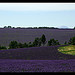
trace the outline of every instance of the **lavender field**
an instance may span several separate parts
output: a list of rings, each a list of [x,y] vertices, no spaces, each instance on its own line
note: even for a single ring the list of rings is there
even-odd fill
[[[29,73],[46,72],[44,73],[53,72],[55,73],[60,72],[75,72],[75,3],[71,3],[65,2],[67,3],[61,2],[63,3],[59,2],[52,3],[50,2],[46,3],[42,2],[41,3],[37,2],[16,2],[17,3],[11,2],[2,3],[4,2],[0,3],[0,72],[3,73],[9,72],[14,73],[25,73],[23,72]]]
[[[75,72],[75,59],[69,60],[14,60],[4,59],[6,60],[0,59],[0,72]]]
[[[0,50],[0,59],[17,59],[30,60],[62,60],[75,59],[75,56],[61,53],[57,50],[58,48],[59,47],[60,47],[60,45],[58,46],[54,46],[42,47],[38,47],[24,48],[12,49],[4,50]],[[63,46],[65,46],[64,44]]]
[[[28,42],[27,43],[31,41],[32,43],[36,37],[41,37],[43,33],[46,37],[46,39],[47,41],[51,39],[52,38],[53,38],[59,41],[61,43],[59,44],[64,44],[64,42],[69,40],[70,38],[74,36],[75,32],[75,29],[65,29],[67,30],[59,29],[23,29],[9,28],[4,28],[6,29],[2,28],[0,30],[0,45],[8,46],[10,42],[11,41],[15,40],[22,43]]]
[[[71,55],[63,54],[59,52],[58,52],[57,48],[61,46],[50,46],[48,47],[38,47],[26,48],[14,49],[4,50],[0,50],[0,72],[75,72],[75,56]]]
[[[75,56],[73,55],[64,54],[58,51],[58,47],[64,46],[68,46],[66,45],[59,45],[57,46],[46,46],[38,47],[22,48],[12,49],[4,50],[0,50],[0,72],[75,72]],[[8,46],[9,42],[13,40],[15,40],[22,43],[31,41],[32,42],[35,38],[36,37],[41,37],[42,34],[45,34],[47,41],[52,38],[57,39],[55,40],[60,40],[58,41],[62,44],[65,42],[63,41],[68,41],[70,37],[73,37],[75,33],[75,30],[66,30],[50,29],[12,29],[8,28],[10,29],[0,29],[0,44],[6,46]]]

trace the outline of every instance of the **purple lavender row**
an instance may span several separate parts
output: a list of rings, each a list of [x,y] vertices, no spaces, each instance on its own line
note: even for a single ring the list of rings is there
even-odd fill
[[[64,60],[63,59],[65,60],[70,59],[75,59],[75,56],[71,55],[65,54],[62,53],[57,50],[58,48],[59,47],[61,46],[47,46],[49,47],[39,47],[25,48],[14,49],[4,50],[0,50],[0,59],[18,59],[31,60],[62,60],[60,59]],[[64,44],[64,46],[65,46],[65,45]]]
[[[0,72],[75,72],[75,59],[69,60],[14,60],[4,59],[6,60],[0,59]]]

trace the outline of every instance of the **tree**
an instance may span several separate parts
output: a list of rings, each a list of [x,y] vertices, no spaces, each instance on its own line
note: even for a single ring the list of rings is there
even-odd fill
[[[57,39],[56,41],[55,39],[56,43],[55,41],[56,44],[54,45],[60,45],[60,44]]]
[[[33,45],[34,47],[38,46],[38,38],[35,38],[34,43],[33,41]]]
[[[8,26],[8,28],[13,28],[10,26]]]
[[[4,28],[7,28],[7,26],[4,26]]]
[[[74,28],[75,30],[75,27]]]
[[[28,47],[32,47],[32,43],[30,41],[28,44]]]
[[[5,46],[1,46],[0,44],[0,50],[7,49]]]
[[[46,38],[44,34],[43,34],[41,38],[40,37],[41,41],[41,42],[43,45],[44,46],[46,42]]]
[[[32,45],[35,47],[37,46],[41,46],[41,39],[37,37],[37,39],[36,37]]]
[[[38,41],[38,46],[42,46],[41,45],[42,41],[41,43],[41,38],[39,38]]]
[[[14,28],[16,27],[11,27]]]
[[[64,43],[66,46],[67,42],[67,41],[65,41]]]
[[[23,48],[28,48],[28,44],[26,43],[24,43],[23,46]]]
[[[54,38],[50,39],[48,42],[48,46],[55,45],[60,45],[58,41],[59,40],[54,40]]]
[[[75,36],[73,37],[69,39],[71,40],[69,40],[68,44],[75,45]]]
[[[13,49],[18,48],[18,42],[16,41],[11,41],[9,45],[9,49]]]
[[[18,48],[23,48],[23,44],[22,43],[18,43]]]

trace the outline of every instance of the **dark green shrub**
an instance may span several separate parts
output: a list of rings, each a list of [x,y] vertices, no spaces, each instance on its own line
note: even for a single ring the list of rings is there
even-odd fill
[[[28,44],[26,43],[24,43],[23,46],[23,48],[28,48]]]
[[[18,48],[23,48],[23,44],[22,43],[18,43]]]
[[[28,44],[28,47],[33,47],[32,43],[30,41]]]
[[[56,45],[60,45],[58,41],[59,40],[54,40],[54,38],[50,39],[48,42],[48,46],[54,45],[52,46]]]
[[[41,46],[41,39],[37,37],[38,38],[35,38],[34,42],[32,44],[33,47]]]
[[[46,38],[44,34],[43,34],[41,38],[40,37],[41,41],[41,42],[43,45],[44,46],[46,42]]]
[[[2,50],[7,49],[5,46],[0,46],[0,50]]]
[[[18,48],[18,42],[16,41],[11,41],[9,45],[9,49],[13,49]]]
[[[67,41],[65,41],[64,43],[66,46],[67,42]]]
[[[68,44],[75,45],[75,37],[71,37],[73,38],[70,38],[69,42],[68,43]]]

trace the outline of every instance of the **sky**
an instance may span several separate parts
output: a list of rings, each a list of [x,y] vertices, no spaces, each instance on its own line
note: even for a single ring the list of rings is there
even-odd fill
[[[0,3],[0,27],[8,26],[17,27],[55,27],[62,28],[60,27],[64,28],[62,27],[67,28],[74,28],[75,26],[75,3]]]

